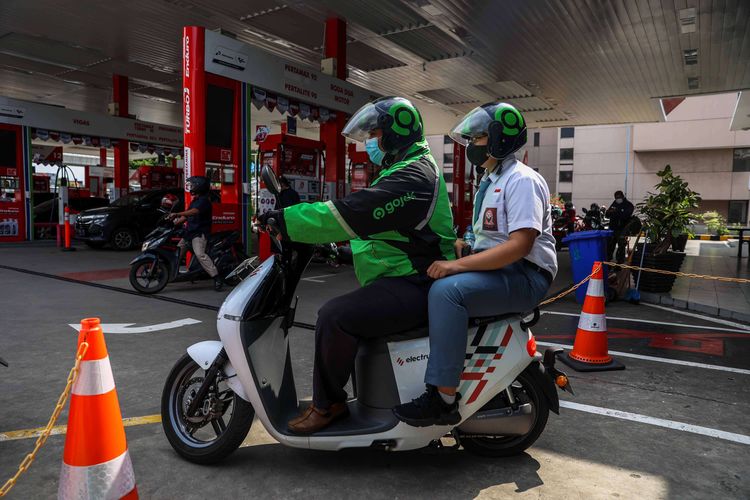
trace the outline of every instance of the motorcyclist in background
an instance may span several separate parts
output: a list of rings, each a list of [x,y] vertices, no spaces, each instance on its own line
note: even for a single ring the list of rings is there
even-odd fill
[[[213,262],[206,252],[208,238],[211,234],[212,216],[212,205],[209,199],[210,183],[209,178],[202,176],[192,176],[186,180],[186,186],[193,198],[187,210],[168,214],[168,218],[173,219],[176,226],[187,221],[186,231],[179,243],[180,253],[178,263],[181,263],[185,256],[189,241],[194,255],[204,269],[214,281],[214,289],[219,292],[223,287],[223,283]]]
[[[289,431],[302,434],[313,433],[348,415],[345,386],[352,372],[358,345],[358,338],[379,337],[415,328],[427,323],[427,298],[432,279],[427,276],[427,270],[435,261],[453,259],[455,236],[450,205],[445,182],[425,140],[421,114],[409,100],[399,97],[385,97],[363,106],[347,123],[342,133],[349,139],[364,143],[370,160],[383,169],[369,187],[334,201],[301,204],[263,214],[258,220],[265,226],[272,217],[284,239],[304,243],[321,243],[351,240],[355,271],[362,288],[330,300],[319,310],[316,331],[313,383],[313,405],[288,423]]]

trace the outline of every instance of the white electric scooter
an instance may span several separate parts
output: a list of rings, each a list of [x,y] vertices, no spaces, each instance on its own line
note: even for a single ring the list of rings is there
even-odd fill
[[[232,273],[248,274],[226,299],[218,314],[217,327],[220,341],[206,341],[191,345],[167,377],[162,397],[162,423],[169,442],[179,454],[192,462],[207,464],[221,460],[238,448],[247,435],[255,414],[272,438],[287,446],[325,450],[372,447],[388,450],[409,450],[431,446],[441,447],[440,438],[450,434],[465,450],[490,457],[518,454],[533,444],[545,428],[549,411],[560,412],[556,386],[571,391],[567,377],[554,367],[556,351],[548,350],[541,356],[529,327],[539,319],[538,309],[528,323],[518,314],[472,319],[468,327],[466,361],[459,388],[461,421],[455,426],[414,427],[397,420],[391,409],[418,396],[425,390],[423,380],[429,352],[427,327],[374,339],[361,339],[353,380],[355,397],[347,402],[351,415],[312,435],[296,435],[287,430],[287,422],[312,403],[299,400],[292,373],[288,334],[293,324],[296,306],[295,289],[311,257],[313,248],[305,245],[287,245],[283,248],[280,252],[253,269],[248,259]],[[268,189],[279,192],[278,181],[272,171],[265,167],[263,177]]]

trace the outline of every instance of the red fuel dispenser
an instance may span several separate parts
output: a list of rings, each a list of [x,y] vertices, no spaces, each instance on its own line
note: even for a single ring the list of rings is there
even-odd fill
[[[350,143],[348,146],[348,154],[351,177],[351,192],[355,192],[363,189],[369,186],[372,181],[378,176],[380,169],[381,168],[371,163],[366,151],[356,151],[356,144]]]
[[[301,201],[313,202],[330,198],[324,187],[324,154],[325,146],[323,142],[281,133],[267,136],[265,140],[259,144],[260,166],[270,166],[278,176],[284,175],[290,182],[300,196]],[[273,209],[273,198],[261,196],[260,213]]]
[[[23,241],[26,237],[25,200],[24,194],[26,190],[25,184],[22,145],[22,135],[21,126],[0,124],[0,242]]]

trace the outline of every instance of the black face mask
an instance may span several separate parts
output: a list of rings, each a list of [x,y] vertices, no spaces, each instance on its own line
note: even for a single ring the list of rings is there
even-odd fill
[[[469,144],[467,147],[467,158],[473,165],[478,166],[483,165],[485,161],[489,158],[487,151],[487,146],[485,145],[480,146],[480,145]]]

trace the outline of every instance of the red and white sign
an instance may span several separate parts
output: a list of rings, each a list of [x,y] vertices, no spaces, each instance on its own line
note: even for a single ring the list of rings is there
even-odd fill
[[[264,142],[268,135],[269,135],[270,131],[269,127],[265,125],[256,125],[256,132],[254,140],[256,143],[260,143]]]
[[[32,162],[36,164],[51,165],[58,165],[62,163],[63,159],[63,146],[53,146],[34,144],[32,146]]]
[[[183,28],[183,131],[185,151],[185,178],[205,175],[205,155],[206,151],[205,136],[205,99],[206,85],[204,67],[204,40],[205,28],[191,26]],[[186,192],[185,206],[189,206],[190,198],[189,192]]]

